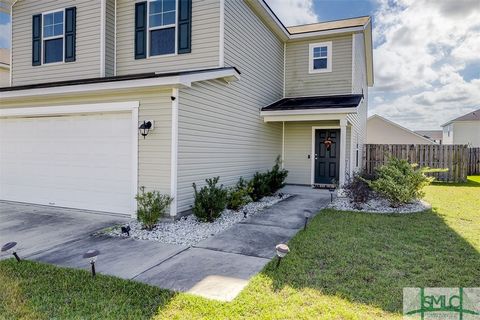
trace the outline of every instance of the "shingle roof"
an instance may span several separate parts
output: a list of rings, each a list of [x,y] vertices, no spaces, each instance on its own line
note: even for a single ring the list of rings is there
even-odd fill
[[[304,97],[288,98],[284,98],[274,103],[262,108],[262,111],[276,111],[289,110],[312,109],[342,108],[357,107],[363,98],[363,94],[351,94],[349,95],[323,96]]]
[[[480,121],[480,109],[474,111],[459,117],[449,121],[446,123],[442,125],[442,127],[447,125],[453,122],[462,121]]]
[[[418,130],[414,132],[425,137],[435,140],[442,140],[443,136],[443,134],[442,130]]]
[[[364,17],[360,17],[348,19],[339,20],[323,22],[303,25],[287,27],[288,32],[291,34],[296,34],[310,32],[330,30],[335,29],[339,29],[353,27],[363,26],[367,24],[370,18],[370,17],[366,16]]]

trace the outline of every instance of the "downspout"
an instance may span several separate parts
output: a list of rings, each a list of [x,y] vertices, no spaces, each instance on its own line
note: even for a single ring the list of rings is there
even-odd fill
[[[100,56],[100,77],[105,77],[105,61],[106,41],[105,37],[106,11],[106,0],[101,0],[100,21]]]
[[[114,3],[115,6],[114,11],[114,76],[118,75],[117,74],[117,0],[115,0]]]
[[[283,121],[282,124],[282,161],[281,166],[282,164],[282,169],[284,169],[285,157],[285,121]]]
[[[10,23],[11,27],[10,34],[11,38],[10,39],[10,53],[9,80],[10,86],[14,85],[13,84],[13,7],[17,2],[19,0],[15,0],[12,4],[10,8]]]

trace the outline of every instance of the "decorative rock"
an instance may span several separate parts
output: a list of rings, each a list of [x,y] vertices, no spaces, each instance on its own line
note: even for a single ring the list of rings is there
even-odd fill
[[[139,240],[147,240],[158,241],[162,243],[192,246],[201,241],[217,234],[244,220],[246,216],[252,216],[256,214],[260,214],[262,210],[290,197],[290,194],[279,194],[272,196],[263,198],[257,202],[252,202],[246,205],[238,211],[225,209],[217,220],[211,223],[198,221],[194,215],[190,215],[174,222],[160,222],[151,231],[143,229],[141,223],[136,220],[132,220],[125,224],[130,226],[130,237]],[[128,237],[126,234],[121,232],[121,226],[105,232],[109,235],[117,237]]]
[[[406,204],[399,207],[391,207],[388,201],[385,199],[377,197],[378,198],[373,198],[362,204],[357,204],[353,203],[350,199],[346,198],[336,198],[328,207],[336,210],[343,211],[365,212],[376,213],[388,214],[397,213],[412,213],[421,212],[430,209],[431,205],[422,200],[416,201],[412,203]]]

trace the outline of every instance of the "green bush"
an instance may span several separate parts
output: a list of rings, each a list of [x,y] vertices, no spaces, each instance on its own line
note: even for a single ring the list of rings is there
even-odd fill
[[[227,201],[227,190],[221,184],[218,188],[217,184],[220,177],[216,177],[211,179],[206,179],[207,185],[203,187],[198,191],[195,183],[193,183],[195,198],[193,208],[193,212],[197,218],[201,221],[206,222],[212,222],[220,216],[222,211],[225,209]]]
[[[391,158],[386,165],[381,166],[377,171],[377,178],[374,180],[366,180],[372,189],[380,195],[387,199],[392,207],[397,207],[403,204],[409,203],[415,200],[420,199],[424,196],[422,189],[433,181],[433,178],[425,176],[425,173],[430,169],[426,168],[420,169],[414,164],[410,164],[404,159]]]
[[[278,156],[273,167],[271,171],[268,172],[268,182],[271,194],[277,191],[285,186],[285,180],[288,174],[288,171],[280,168],[281,163],[280,156]]]
[[[157,191],[153,191],[145,192],[145,187],[140,187],[141,192],[137,194],[135,198],[137,201],[137,218],[142,224],[144,228],[148,230],[152,230],[158,222],[158,221],[166,212],[166,210],[173,200],[169,195],[161,194]]]
[[[253,201],[258,201],[265,196],[273,194],[272,193],[269,185],[269,181],[270,181],[268,172],[266,173],[262,173],[256,172],[253,177],[252,180],[250,180],[249,184],[250,190],[249,194]]]
[[[234,187],[229,188],[227,198],[227,208],[232,210],[236,210],[252,201],[252,199],[249,195],[252,189],[249,185],[247,181],[245,181],[242,176]]]

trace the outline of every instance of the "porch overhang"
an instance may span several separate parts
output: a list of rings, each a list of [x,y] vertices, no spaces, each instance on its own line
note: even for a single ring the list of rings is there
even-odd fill
[[[349,95],[324,96],[284,98],[272,104],[262,108],[260,114],[263,118],[265,122],[293,121],[334,120],[344,119],[347,114],[353,114],[357,113],[357,107],[363,99],[363,94],[351,94]]]

